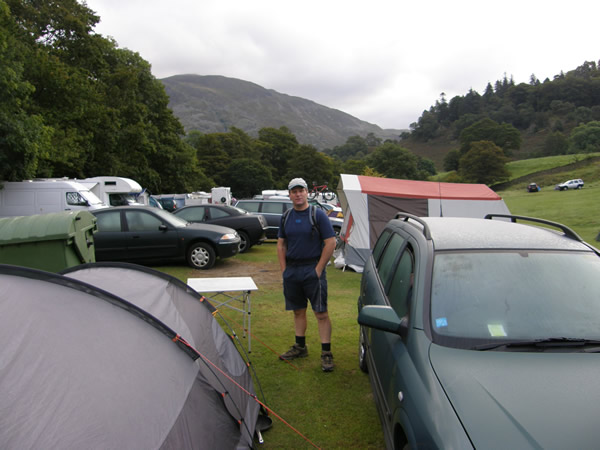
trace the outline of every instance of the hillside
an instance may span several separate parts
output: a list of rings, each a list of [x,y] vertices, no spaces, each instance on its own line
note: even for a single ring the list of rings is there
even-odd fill
[[[364,136],[371,133],[382,139],[397,139],[402,130],[383,130],[378,126],[361,120],[341,111],[323,106],[309,100],[280,93],[246,81],[220,76],[178,75],[159,80],[163,83],[170,99],[169,106],[187,131],[196,130],[206,133],[227,132],[231,126],[238,128],[255,137],[260,129],[266,127],[278,128],[285,125],[295,136],[301,144],[310,144],[320,150],[344,144],[349,136]]]

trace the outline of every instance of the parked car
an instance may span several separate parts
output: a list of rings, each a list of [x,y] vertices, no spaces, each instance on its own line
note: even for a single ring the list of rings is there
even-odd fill
[[[326,214],[330,217],[338,218],[343,220],[343,213],[341,207],[332,205],[328,203],[322,203],[314,199],[308,199],[309,203],[319,206]]]
[[[177,203],[174,198],[170,197],[151,197],[153,198],[161,205],[163,209],[170,212],[174,212],[177,208]]]
[[[535,183],[530,183],[527,188],[527,191],[530,192],[538,192],[541,190],[540,186]]]
[[[583,188],[584,187],[584,183],[582,179],[572,179],[557,185],[555,189],[558,190],[579,189]]]
[[[137,263],[161,263],[180,260],[185,261],[194,269],[211,269],[217,258],[226,258],[236,255],[239,251],[240,238],[234,229],[216,225],[191,223],[164,210],[148,206],[126,206],[124,207],[114,207],[93,211],[97,219],[98,232],[94,236],[95,255],[97,261],[125,261]]]
[[[204,205],[192,205],[177,209],[173,214],[190,222],[199,223],[210,223],[224,226],[235,229],[240,237],[240,253],[244,253],[254,245],[262,243],[266,238],[267,223],[264,217],[258,214],[250,213],[240,208],[224,205],[202,204]]]
[[[291,200],[277,199],[278,200],[260,199],[243,199],[236,202],[235,206],[251,213],[259,214],[263,216],[267,223],[266,235],[267,239],[276,239],[282,215],[284,211],[293,207]]]
[[[495,445],[504,448],[596,448],[600,439],[600,429],[597,425],[600,363],[600,252],[584,242],[569,228],[553,222],[516,216],[488,215],[485,219],[417,217],[400,212],[384,229],[374,247],[363,272],[359,297],[359,366],[368,372],[388,448],[488,448]]]
[[[250,199],[238,200],[235,206],[252,213],[263,215],[267,222],[267,226],[266,235],[267,239],[276,239],[277,237],[282,215],[286,210],[294,207],[290,199],[273,199]],[[337,235],[339,235],[344,220],[329,216],[329,219]],[[329,212],[324,208],[326,214]]]
[[[148,198],[148,205],[152,207],[155,207],[160,209],[164,209],[161,203],[155,198],[151,196],[149,197]]]

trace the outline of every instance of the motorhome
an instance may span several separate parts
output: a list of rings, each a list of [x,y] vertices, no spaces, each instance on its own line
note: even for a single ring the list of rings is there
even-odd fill
[[[143,191],[139,183],[134,180],[128,178],[112,176],[101,176],[77,180],[75,180],[85,186],[105,203],[111,206],[117,206],[138,205],[143,203],[136,199]]]
[[[90,210],[103,208],[108,206],[85,186],[75,181],[63,179],[36,179],[17,182],[0,182],[0,217],[26,216],[72,210]]]

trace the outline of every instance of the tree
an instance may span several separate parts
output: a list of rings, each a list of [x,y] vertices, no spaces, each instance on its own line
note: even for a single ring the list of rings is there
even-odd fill
[[[283,126],[278,129],[266,127],[259,130],[258,139],[262,144],[262,162],[268,167],[272,168],[272,177],[276,184],[285,184],[285,176],[288,170],[288,164],[292,151],[298,148],[298,142],[294,134],[293,135],[287,127]]]
[[[28,107],[34,87],[24,79],[24,49],[21,43],[14,38],[15,32],[15,25],[8,8],[4,2],[0,0],[0,180],[15,181],[35,177],[38,165],[39,158],[50,151],[50,130],[44,126],[42,117],[29,111]]]
[[[414,180],[419,179],[420,175],[418,168],[418,157],[406,149],[396,144],[390,143],[385,143],[378,148],[366,158],[366,162],[369,167],[389,178],[410,179]]]
[[[567,137],[559,131],[555,131],[547,136],[544,142],[543,149],[543,156],[551,156],[565,154],[567,153],[569,145]]]
[[[453,149],[448,152],[444,158],[443,163],[443,167],[444,171],[457,171],[459,168],[459,162],[461,155],[459,149]]]
[[[250,197],[257,193],[262,192],[262,190],[273,187],[274,183],[272,178],[270,169],[257,160],[248,158],[243,158],[232,162],[227,169],[225,175],[228,181],[227,185],[231,188],[233,195],[239,198]]]
[[[362,159],[360,160],[352,159],[345,162],[342,167],[343,173],[348,174],[353,174],[358,175],[362,174],[367,166],[366,162]]]
[[[206,181],[206,177],[197,167],[194,152],[181,141],[184,129],[168,107],[168,99],[163,84],[151,74],[150,65],[135,52],[118,48],[115,42],[92,32],[99,19],[86,5],[75,0],[38,0],[34,1],[6,0],[11,16],[2,15],[2,30],[8,30],[16,43],[11,58],[22,70],[3,64],[21,78],[20,114],[11,110],[11,117],[19,123],[19,127],[7,128],[6,140],[14,151],[19,151],[28,168],[22,172],[34,176],[59,176],[82,177],[102,175],[116,175],[134,178],[154,192],[170,189],[183,189]],[[19,148],[18,142],[29,143]],[[5,3],[0,0],[3,12]]]
[[[369,142],[365,139],[357,135],[355,136],[350,136],[343,145],[334,147],[333,149],[326,152],[330,155],[339,158],[342,162],[352,159],[360,159],[365,157],[369,151]],[[380,145],[380,139],[377,145],[374,146]]]
[[[461,144],[460,151],[463,155],[470,150],[470,146],[474,142],[485,140],[492,142],[503,150],[505,155],[509,155],[512,150],[519,150],[521,143],[521,136],[518,130],[513,126],[509,124],[500,124],[488,118],[485,118],[462,130],[459,139]]]
[[[327,183],[332,189],[336,184],[339,177],[334,174],[334,162],[332,158],[322,153],[318,152],[316,148],[308,145],[302,145],[297,150],[292,151],[288,169],[285,179],[287,180],[298,177],[305,179],[310,186],[310,182],[315,182],[319,185]]]
[[[472,143],[469,151],[460,158],[459,165],[459,173],[462,179],[467,182],[474,183],[491,184],[508,178],[509,174],[505,165],[507,160],[501,148],[490,141],[479,141]]]
[[[569,153],[591,153],[600,151],[600,121],[592,121],[585,124],[580,125],[572,130],[568,139],[569,145]]]

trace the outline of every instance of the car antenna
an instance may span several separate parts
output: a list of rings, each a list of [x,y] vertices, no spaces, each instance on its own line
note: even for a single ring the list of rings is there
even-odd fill
[[[439,182],[438,180],[438,187],[440,203],[440,217],[443,217],[442,202],[441,184],[440,180]]]

